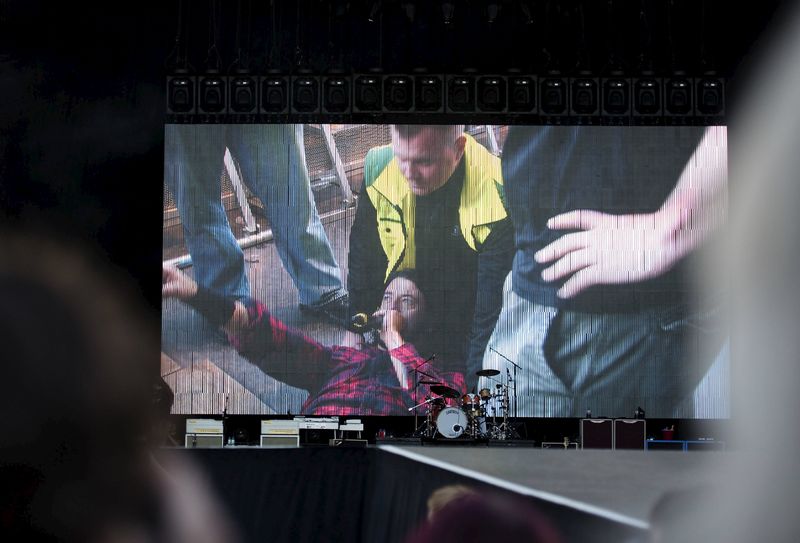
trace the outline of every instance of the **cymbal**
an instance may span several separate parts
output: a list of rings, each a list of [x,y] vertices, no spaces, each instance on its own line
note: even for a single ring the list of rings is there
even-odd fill
[[[493,376],[500,374],[500,371],[495,369],[485,369],[483,370],[477,371],[476,374],[478,376],[488,377]]]
[[[431,391],[444,397],[449,398],[458,398],[462,395],[458,391],[452,388],[445,385],[435,385],[431,387]]]
[[[437,385],[442,384],[438,381],[424,380],[419,381],[419,384],[428,385]]]

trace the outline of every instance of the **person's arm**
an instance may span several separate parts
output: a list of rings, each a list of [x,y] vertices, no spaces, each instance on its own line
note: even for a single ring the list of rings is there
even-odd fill
[[[413,344],[405,341],[402,336],[402,331],[404,323],[401,314],[392,310],[385,314],[381,337],[389,351],[391,361],[400,384],[403,389],[409,391],[414,389],[415,368],[432,376],[434,380],[438,381],[457,390],[463,394],[467,390],[463,374],[459,372],[445,372],[438,369],[439,365],[436,360],[430,360],[426,364],[426,359],[418,352]],[[424,377],[418,373],[419,378]]]
[[[403,389],[407,390],[413,387],[413,382],[412,377],[409,373],[407,364],[414,362],[408,357],[418,356],[411,346],[405,342],[402,336],[402,331],[404,327],[404,320],[401,314],[395,310],[388,310],[383,315],[383,322],[380,334],[380,339],[389,353],[391,362],[399,383]],[[409,352],[409,346],[413,352]]]
[[[377,227],[377,213],[364,188],[359,198],[356,216],[350,234],[348,261],[348,290],[350,298],[351,314],[362,313],[371,314],[375,307],[379,305],[383,290],[383,284],[388,264],[388,260],[381,245]]]
[[[414,368],[418,369],[431,377],[426,376],[420,373],[416,375],[418,380],[426,380],[431,378],[440,383],[456,390],[462,394],[466,393],[467,387],[463,372],[442,371],[438,360],[432,360],[426,363],[426,358],[421,355],[412,343],[404,343],[390,351],[394,363],[401,365],[399,370],[396,366],[396,371],[402,371],[406,379],[400,381],[404,389],[413,392],[415,375]],[[418,397],[422,398],[428,388],[420,385]]]
[[[211,323],[222,328],[227,333],[231,343],[241,355],[270,375],[293,386],[315,392],[320,387],[331,364],[331,350],[287,326],[281,321],[272,316],[261,302],[250,298],[244,302],[227,298],[201,288],[190,278],[176,268],[164,266],[162,273],[162,297],[177,299],[193,307]]]
[[[513,227],[509,218],[496,224],[480,249],[478,260],[475,309],[471,326],[466,369],[467,386],[477,385],[477,377],[475,373],[481,369],[483,357],[489,338],[496,324],[501,309],[503,284],[507,275],[511,269],[514,253]]]
[[[577,210],[555,216],[548,220],[547,227],[553,230],[576,229],[581,231],[563,235],[536,253],[534,258],[540,263],[553,263],[541,273],[544,281],[554,281],[569,277],[558,292],[560,298],[571,298],[593,285],[633,283],[656,277],[670,270],[675,264],[702,244],[727,218],[727,153],[724,127],[708,127],[673,190],[659,209],[653,213],[622,215],[613,215],[591,210]]]

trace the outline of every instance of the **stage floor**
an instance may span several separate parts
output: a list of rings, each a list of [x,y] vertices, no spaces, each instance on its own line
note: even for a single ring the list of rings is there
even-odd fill
[[[575,509],[638,528],[647,528],[651,510],[661,496],[670,491],[690,489],[714,482],[718,468],[730,462],[732,453],[707,451],[699,452],[646,451],[564,450],[524,448],[489,448],[446,446],[429,447],[417,446],[379,445],[381,450],[515,492]]]

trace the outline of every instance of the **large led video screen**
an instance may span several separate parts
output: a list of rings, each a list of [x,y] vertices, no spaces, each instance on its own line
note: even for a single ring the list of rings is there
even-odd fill
[[[540,417],[630,417],[637,411],[659,418],[723,418],[729,416],[729,354],[727,331],[721,318],[725,280],[702,281],[696,269],[724,235],[727,206],[727,132],[725,127],[239,124],[226,125],[170,124],[165,127],[162,307],[162,375],[175,393],[174,413],[193,414],[369,415],[411,415],[450,408],[489,416]]]

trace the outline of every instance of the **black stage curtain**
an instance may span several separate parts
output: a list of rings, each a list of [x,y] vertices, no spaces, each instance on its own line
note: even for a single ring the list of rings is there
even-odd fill
[[[447,484],[466,484],[481,490],[509,493],[487,484],[374,448],[306,447],[297,449],[187,449],[187,453],[206,469],[219,496],[227,506],[246,541],[295,542],[401,543],[425,519],[427,498],[433,490]],[[643,534],[639,530],[563,506],[520,496],[531,501],[555,523],[566,541],[607,541],[612,542],[636,540]]]
[[[207,471],[220,497],[227,505],[245,540],[256,542],[317,542],[360,541],[363,522],[364,500],[374,451],[365,449],[325,448],[227,450],[223,449],[191,449],[187,450]]]

